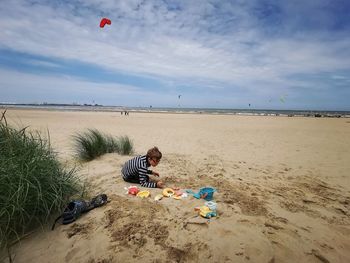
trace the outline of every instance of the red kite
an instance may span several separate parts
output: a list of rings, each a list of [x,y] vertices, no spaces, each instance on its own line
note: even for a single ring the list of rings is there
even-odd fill
[[[102,18],[100,23],[100,27],[103,28],[106,24],[111,25],[111,20],[107,18]]]

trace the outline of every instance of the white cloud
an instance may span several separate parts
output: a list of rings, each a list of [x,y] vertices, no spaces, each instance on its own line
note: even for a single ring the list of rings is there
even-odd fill
[[[267,89],[267,93],[282,87],[295,86],[306,87],[311,83],[291,80],[289,76],[300,74],[315,74],[350,69],[349,51],[350,39],[347,35],[315,31],[314,32],[273,35],[265,34],[253,12],[255,2],[237,1],[224,1],[219,11],[216,4],[211,1],[176,1],[171,7],[162,1],[151,1],[131,0],[125,1],[91,0],[64,2],[37,1],[32,4],[24,0],[13,0],[0,7],[0,25],[2,29],[0,36],[0,47],[50,57],[77,60],[98,65],[112,71],[151,77],[175,83],[192,83],[197,87],[201,86],[211,89],[234,86],[253,90],[257,86]],[[296,12],[301,8],[296,4],[286,3],[280,7],[289,26],[282,25],[286,32],[294,31],[300,22],[300,17],[288,16],[288,12]],[[99,21],[102,15],[112,19],[112,25],[99,29]],[[329,17],[326,11],[316,11],[325,26],[330,24]],[[311,1],[305,6],[304,15],[321,5],[316,1]]]

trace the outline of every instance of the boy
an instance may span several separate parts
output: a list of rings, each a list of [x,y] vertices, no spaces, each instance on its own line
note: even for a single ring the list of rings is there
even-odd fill
[[[154,148],[149,149],[146,155],[137,156],[132,159],[127,161],[124,165],[121,171],[124,181],[134,183],[139,183],[142,187],[157,188],[163,188],[163,182],[161,181],[156,182],[150,181],[148,174],[151,174],[159,177],[159,173],[153,171],[148,169],[148,167],[153,166],[153,167],[157,166],[162,157],[162,154],[157,147],[152,147]]]

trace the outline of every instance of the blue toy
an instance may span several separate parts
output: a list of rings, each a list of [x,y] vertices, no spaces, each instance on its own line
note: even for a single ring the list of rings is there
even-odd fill
[[[211,187],[203,187],[205,188],[201,188],[198,193],[194,194],[193,196],[198,199],[202,198],[206,200],[207,201],[211,201],[213,199],[213,195],[215,191],[216,193],[216,189]]]

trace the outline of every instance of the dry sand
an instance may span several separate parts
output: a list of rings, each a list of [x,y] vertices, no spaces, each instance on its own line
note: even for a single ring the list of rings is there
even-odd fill
[[[208,221],[197,216],[194,208],[205,202],[191,197],[182,200],[166,199],[156,202],[152,198],[142,199],[125,194],[124,187],[130,186],[121,179],[120,170],[123,163],[131,157],[109,154],[80,166],[79,175],[92,185],[93,194],[106,193],[112,201],[105,206],[91,211],[71,225],[57,225],[55,231],[38,231],[21,241],[12,251],[16,262],[205,262],[350,262],[350,119],[285,117],[185,114],[138,113],[131,112],[128,117],[116,112],[69,112],[9,109],[6,115],[9,122],[20,127],[29,125],[31,129],[50,133],[51,142],[62,161],[71,165],[76,162],[73,155],[72,135],[88,128],[95,128],[115,136],[127,135],[134,141],[135,155],[142,154],[155,145],[163,152],[163,158],[156,168],[167,185],[196,191],[202,186],[214,186],[217,190],[213,197],[218,204],[219,217]],[[161,192],[160,188],[151,190],[152,197]]]

